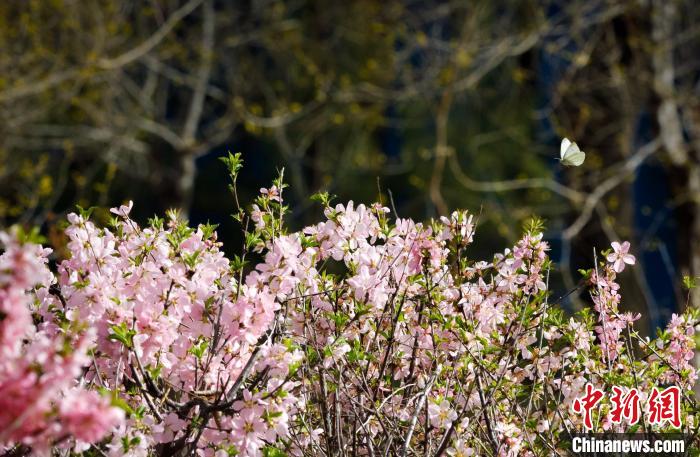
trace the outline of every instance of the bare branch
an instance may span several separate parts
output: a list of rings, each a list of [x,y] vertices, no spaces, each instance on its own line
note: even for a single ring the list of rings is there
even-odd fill
[[[589,194],[577,219],[569,227],[565,229],[562,235],[564,239],[571,239],[577,235],[589,221],[598,202],[609,192],[620,184],[642,164],[645,160],[659,149],[660,143],[657,138],[643,146],[618,167],[609,178],[597,185],[593,191]]]
[[[99,64],[99,67],[105,70],[111,70],[122,67],[134,61],[139,59],[148,53],[160,43],[181,20],[187,16],[201,4],[204,0],[191,0],[170,15],[163,25],[152,35],[146,40],[137,46],[122,54],[114,58],[102,59]]]

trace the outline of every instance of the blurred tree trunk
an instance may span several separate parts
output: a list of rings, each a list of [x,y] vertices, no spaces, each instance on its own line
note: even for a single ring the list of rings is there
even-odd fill
[[[700,276],[700,166],[693,156],[692,147],[688,149],[684,136],[684,128],[677,100],[679,95],[676,89],[676,74],[674,54],[674,35],[678,21],[676,3],[662,0],[655,0],[653,4],[652,19],[652,38],[654,46],[653,63],[654,74],[653,87],[658,98],[657,117],[660,138],[673,167],[679,169],[677,174],[684,182],[676,184],[678,193],[688,193],[688,203],[682,207],[686,214],[682,217],[689,223],[684,230],[685,238],[681,246],[682,260],[681,268],[686,275],[696,277]],[[690,306],[700,305],[700,288],[691,290]]]
[[[191,151],[179,151],[180,165],[180,174],[177,181],[176,192],[176,199],[175,203],[178,209],[180,209],[183,218],[188,219],[193,198],[196,175],[196,155]]]

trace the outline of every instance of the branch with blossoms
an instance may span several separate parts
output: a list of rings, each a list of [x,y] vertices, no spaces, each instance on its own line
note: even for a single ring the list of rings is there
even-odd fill
[[[49,291],[56,279],[47,266],[50,249],[45,249],[33,243],[34,235],[16,230],[0,234],[4,252],[0,257],[0,449],[11,455],[20,455],[32,451],[37,454],[48,454],[51,449],[60,450],[71,448],[80,451],[101,440],[123,419],[123,411],[111,405],[109,399],[79,380],[85,368],[91,363],[89,349],[94,333],[90,328],[86,329],[77,323],[68,322],[59,328],[50,329],[42,325],[34,326],[34,314],[53,301]]]
[[[426,223],[391,217],[382,204],[332,204],[328,194],[314,196],[323,208],[324,220],[294,233],[286,231],[283,175],[263,190],[248,211],[238,203],[236,181],[242,165],[238,154],[225,157],[244,242],[239,255],[226,259],[212,225],[188,226],[174,211],[141,227],[130,216],[132,203],[114,209],[110,226],[98,227],[85,209],[68,216],[68,256],[51,273],[46,266],[46,250],[6,235],[2,265],[0,281],[0,343],[10,362],[0,365],[0,392],[18,392],[16,378],[36,402],[9,395],[0,420],[0,443],[12,456],[30,452],[116,455],[203,456],[503,456],[566,455],[572,434],[583,430],[658,433],[676,429],[670,424],[620,423],[613,404],[603,402],[587,416],[580,414],[580,400],[589,390],[650,392],[675,384],[682,393],[681,425],[696,447],[698,407],[691,394],[698,374],[691,365],[698,312],[675,316],[655,340],[642,338],[633,328],[638,317],[625,312],[616,276],[635,263],[628,243],[614,243],[584,275],[581,283],[590,293],[592,307],[568,317],[550,297],[548,274],[553,268],[541,222],[533,219],[515,245],[483,261],[470,257],[470,246],[477,231],[474,217],[464,210]]]

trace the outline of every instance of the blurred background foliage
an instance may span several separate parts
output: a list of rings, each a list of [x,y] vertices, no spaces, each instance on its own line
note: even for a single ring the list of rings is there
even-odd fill
[[[544,217],[558,268],[550,280],[556,290],[572,290],[580,279],[576,269],[592,267],[594,246],[607,246],[612,239],[630,239],[641,266],[623,276],[627,308],[644,312],[649,326],[662,324],[675,311],[687,305],[680,278],[700,275],[700,226],[699,9],[693,0],[584,1],[546,0],[455,1],[375,0],[333,1],[307,0],[226,1],[222,0],[11,0],[0,2],[0,222],[40,226],[58,248],[60,220],[77,205],[108,207],[133,198],[140,221],[174,206],[194,223],[215,222],[230,252],[239,245],[239,230],[229,216],[234,206],[227,192],[225,170],[217,159],[228,151],[242,152],[245,162],[240,194],[248,201],[284,167],[294,228],[317,220],[320,210],[307,198],[319,189],[338,195],[337,201],[390,202],[399,216],[427,219],[457,208],[469,208],[480,220],[474,258],[502,249],[518,237],[522,223],[533,215]],[[583,167],[564,170],[557,162],[559,143],[564,135],[575,140],[588,155]],[[580,307],[587,299],[575,293],[566,298],[565,306]]]

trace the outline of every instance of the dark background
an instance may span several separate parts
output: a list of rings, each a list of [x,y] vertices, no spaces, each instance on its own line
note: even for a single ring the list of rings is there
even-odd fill
[[[694,1],[414,1],[410,0],[358,1],[75,0],[25,1],[0,2],[0,222],[41,227],[61,256],[60,220],[76,205],[109,207],[133,198],[135,217],[141,221],[175,206],[193,223],[216,222],[228,252],[236,252],[240,242],[224,168],[218,158],[229,151],[242,153],[246,164],[239,184],[243,201],[249,201],[284,168],[293,229],[318,220],[322,212],[307,197],[320,189],[338,195],[337,202],[388,202],[390,190],[399,216],[423,220],[464,207],[478,215],[479,225],[472,257],[488,257],[517,240],[523,222],[535,214],[545,219],[557,270],[551,277],[555,293],[565,293],[580,280],[576,269],[592,267],[594,247],[605,248],[614,240],[629,240],[640,263],[622,274],[624,307],[643,312],[647,328],[663,324],[673,312],[688,305],[681,277],[700,275],[700,78],[700,11]],[[562,136],[575,140],[588,155],[582,167],[565,169],[556,161]],[[583,305],[587,298],[572,294],[564,303],[570,310]]]

